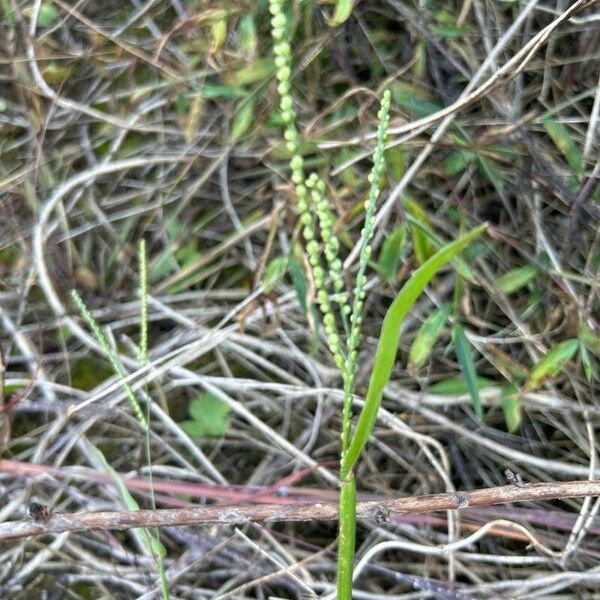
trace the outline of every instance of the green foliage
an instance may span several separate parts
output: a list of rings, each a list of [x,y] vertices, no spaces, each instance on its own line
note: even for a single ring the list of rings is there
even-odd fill
[[[442,380],[428,387],[427,392],[431,394],[453,396],[463,395],[469,393],[469,387],[463,374]],[[475,380],[478,390],[481,390],[492,387],[498,387],[502,385],[494,380],[483,377],[477,377]]]
[[[477,158],[477,154],[475,152],[466,150],[458,150],[450,153],[443,162],[443,169],[448,176],[455,176],[461,173]]]
[[[584,168],[582,156],[580,151],[575,142],[573,137],[565,125],[551,118],[543,119],[542,124],[546,132],[552,140],[555,145],[566,159],[574,174],[581,174]]]
[[[585,376],[588,382],[591,382],[594,377],[594,368],[592,364],[592,358],[591,358],[587,348],[583,343],[580,343],[579,351]]]
[[[306,278],[300,264],[296,258],[292,257],[290,261],[290,272],[293,285],[297,295],[300,306],[305,316],[307,315],[307,290],[308,288]]]
[[[412,218],[410,228],[413,241],[413,248],[416,260],[419,265],[423,264],[434,252],[433,246],[429,239],[427,232],[431,232],[431,225],[426,212],[416,201],[408,197],[403,197],[403,203],[408,215]]]
[[[254,119],[254,110],[257,99],[256,95],[252,94],[238,104],[232,121],[231,134],[230,134],[232,143],[238,141],[244,133],[246,133],[252,124]]]
[[[266,292],[269,292],[273,289],[274,285],[282,279],[288,269],[289,260],[287,256],[280,256],[272,259],[267,265],[262,279],[262,283]]]
[[[579,347],[579,341],[576,339],[569,339],[557,344],[547,352],[547,354],[535,365],[531,371],[525,386],[526,389],[533,389],[538,387],[547,379],[555,376],[562,371],[569,361],[573,358]]]
[[[252,55],[256,52],[257,44],[257,32],[253,14],[249,12],[240,18],[238,29],[239,29],[240,48],[248,55]]]
[[[359,343],[365,295],[366,277],[366,271],[371,255],[371,240],[374,233],[376,203],[379,193],[379,183],[384,165],[384,148],[389,118],[389,113],[391,98],[390,92],[385,90],[378,115],[379,122],[377,144],[373,157],[373,166],[368,178],[370,189],[368,199],[365,205],[365,220],[361,235],[359,258],[359,266],[356,278],[354,292],[354,299],[350,316],[350,333],[348,337],[347,348],[348,358],[344,372],[344,405],[342,443],[342,465],[344,460],[344,454],[348,446],[351,415],[352,396],[356,371],[357,350]]]
[[[407,243],[407,228],[405,223],[392,232],[384,241],[376,266],[379,273],[384,280],[391,281],[396,277],[399,267],[405,255]]]
[[[388,383],[396,357],[402,323],[409,310],[434,275],[463,250],[469,244],[485,231],[485,225],[476,228],[440,249],[412,274],[389,308],[384,319],[380,335],[364,406],[361,412],[348,449],[343,458],[342,468],[344,472],[349,472],[354,466],[372,431],[381,401],[384,387]]]
[[[525,286],[537,276],[539,272],[537,268],[533,265],[525,265],[525,266],[513,268],[506,272],[496,280],[496,284],[500,290],[506,294],[510,294],[519,290]]]
[[[59,13],[57,9],[52,2],[42,2],[39,12],[37,21],[37,25],[44,28],[51,27],[56,23],[59,17]]]
[[[228,431],[230,422],[229,414],[230,410],[229,406],[218,397],[206,391],[188,405],[188,411],[191,419],[181,423],[182,428],[192,437],[196,438],[213,437],[219,437]]]
[[[470,397],[477,417],[481,420],[483,417],[483,410],[477,382],[477,375],[475,365],[472,356],[472,352],[471,345],[468,340],[461,325],[457,324],[454,329],[453,336],[457,357],[462,370]]]
[[[582,320],[579,325],[578,332],[578,338],[585,347],[591,352],[600,358],[600,337]]]
[[[109,343],[102,331],[76,290],[71,290],[71,297],[97,341],[111,365],[115,373],[121,381],[130,403],[130,405],[135,416],[144,430],[148,430],[148,424],[134,393],[130,385],[126,380],[127,374],[116,353]]]
[[[353,5],[353,0],[337,0],[336,3],[334,15],[331,21],[330,20],[330,25],[334,27],[338,26],[348,19],[352,11]]]
[[[515,433],[520,429],[521,421],[521,401],[516,387],[512,385],[503,386],[501,392],[501,405],[505,419],[507,429],[509,433]]]
[[[447,39],[461,38],[470,32],[467,26],[457,24],[456,15],[446,10],[438,10],[433,14],[436,24],[432,26],[431,31]]]
[[[424,322],[416,336],[411,346],[409,353],[408,369],[412,371],[416,370],[423,366],[428,359],[435,344],[441,334],[452,311],[452,305],[449,303],[443,305],[431,313]]]
[[[339,529],[338,552],[337,595],[338,600],[346,600],[352,598],[352,579],[355,550],[356,520],[356,487],[354,474],[350,472],[342,482],[342,486],[340,496],[340,524]]]
[[[121,475],[110,465],[102,452],[97,447],[92,447],[96,455],[105,471],[111,476],[127,509],[131,511],[139,511],[139,505],[129,491]],[[166,557],[166,550],[158,538],[145,528],[137,528],[132,530],[139,542],[141,547],[144,548],[147,555],[162,558]]]

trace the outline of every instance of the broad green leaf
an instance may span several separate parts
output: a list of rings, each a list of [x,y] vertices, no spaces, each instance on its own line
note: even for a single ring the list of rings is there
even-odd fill
[[[337,0],[334,15],[330,22],[330,26],[336,27],[347,20],[350,15],[352,11],[353,5],[353,0]]]
[[[448,263],[468,245],[485,231],[486,226],[482,225],[441,248],[414,272],[402,288],[389,308],[383,322],[365,402],[360,414],[347,451],[342,458],[342,471],[347,473],[353,468],[373,429],[382,397],[383,391],[389,380],[396,358],[399,343],[401,327],[405,317],[426,286],[436,273]]]
[[[530,374],[525,387],[527,389],[533,389],[537,387],[546,379],[557,375],[573,357],[579,346],[579,341],[576,339],[569,339],[559,343],[549,350],[547,354],[534,366]]]
[[[552,140],[555,145],[566,159],[569,165],[575,174],[579,174],[583,172],[583,162],[581,154],[574,140],[573,136],[565,126],[565,125],[551,118],[542,120],[542,124],[546,132]]]
[[[442,380],[430,386],[427,390],[428,393],[439,395],[455,396],[464,395],[470,392],[464,376],[460,375]],[[498,382],[484,377],[477,377],[476,382],[477,388],[480,390],[493,387],[498,387],[502,384]]]
[[[270,292],[275,284],[284,276],[288,268],[289,260],[287,256],[282,256],[272,259],[267,266],[262,281],[266,292]]]
[[[38,15],[37,25],[40,27],[50,27],[54,25],[58,19],[59,13],[57,9],[52,2],[43,2],[40,7]]]
[[[512,385],[503,386],[501,390],[501,405],[505,419],[506,426],[509,433],[514,433],[519,430],[521,423],[521,401],[516,387]]]
[[[446,323],[452,311],[452,305],[448,303],[443,305],[430,314],[424,322],[416,336],[410,348],[408,366],[409,370],[415,370],[421,367],[427,361],[436,342],[441,334]]]
[[[192,419],[181,423],[184,430],[192,437],[200,438],[203,437],[218,437],[227,431],[229,427],[229,415],[230,409],[228,405],[216,396],[206,391],[188,405],[188,411]]]
[[[254,108],[257,97],[253,95],[243,100],[238,105],[233,120],[231,130],[231,138],[232,142],[238,141],[241,136],[248,130],[252,123],[254,118]]]
[[[513,268],[496,279],[496,284],[500,290],[506,294],[510,294],[520,289],[529,283],[529,282],[536,277],[539,271],[534,265],[526,265],[525,266]]]
[[[467,338],[461,325],[457,324],[454,330],[454,341],[457,357],[462,370],[475,413],[480,421],[483,417],[483,410],[477,382],[477,377],[476,370],[472,355],[472,348],[470,343]]]
[[[377,261],[377,269],[380,275],[387,281],[393,280],[397,274],[399,266],[405,253],[406,245],[406,233],[407,229],[405,223],[397,228],[387,237],[383,243],[382,248]]]
[[[120,495],[128,510],[135,511],[139,510],[138,504],[129,491],[121,475],[109,464],[104,455],[97,447],[92,447],[96,454],[104,469],[112,478],[116,485]],[[166,555],[166,550],[158,538],[152,534],[145,528],[136,528],[132,530],[137,538],[141,546],[146,549],[149,556],[153,556],[159,558],[164,558]]]

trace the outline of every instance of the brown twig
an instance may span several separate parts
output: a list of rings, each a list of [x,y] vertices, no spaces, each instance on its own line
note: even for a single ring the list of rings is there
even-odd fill
[[[57,534],[69,531],[108,530],[123,530],[139,527],[185,526],[214,524],[229,525],[240,525],[252,522],[263,522],[267,523],[336,520],[338,515],[338,503],[317,503],[310,505],[293,504],[287,505],[248,505],[210,506],[194,508],[70,513],[55,513],[44,523],[28,520],[0,523],[0,542],[44,535],[49,533]],[[395,514],[415,514],[526,501],[552,500],[577,497],[600,496],[600,481],[572,481],[529,484],[522,487],[513,485],[469,491],[410,497],[381,501],[362,502],[357,505],[357,517],[386,523]]]

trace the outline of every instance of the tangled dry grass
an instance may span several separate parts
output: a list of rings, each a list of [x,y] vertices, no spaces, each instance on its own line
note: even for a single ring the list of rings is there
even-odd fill
[[[278,115],[266,3],[165,0],[120,2],[0,2],[0,344],[4,356],[6,396],[0,423],[0,521],[26,520],[32,501],[60,513],[124,510],[124,496],[94,451],[100,449],[143,507],[182,508],[210,503],[227,510],[230,504],[328,503],[336,500],[341,393],[339,376],[323,343],[305,272]],[[469,257],[472,282],[448,271],[437,279],[404,326],[400,356],[375,433],[357,475],[360,499],[373,501],[506,485],[506,472],[518,483],[600,479],[596,440],[599,419],[597,358],[599,324],[600,16],[593,1],[418,3],[360,1],[343,27],[329,28],[325,2],[293,2],[294,94],[305,140],[304,159],[326,177],[351,278],[380,90],[389,86],[394,98],[386,180],[379,212],[375,254],[408,217],[412,226],[391,278],[371,270],[358,385],[364,391],[385,309],[418,260],[419,226],[452,240],[466,223],[491,222],[490,235]],[[597,498],[480,507],[362,521],[358,529],[356,598],[595,598],[600,584]],[[332,594],[335,580],[335,524],[316,520],[310,522],[161,528],[171,598],[298,598]],[[155,560],[132,533],[106,530],[56,533],[0,544],[0,598],[156,598],[159,593]],[[453,319],[462,322],[474,356],[477,375],[493,382],[481,391],[486,417],[478,422],[466,391],[433,392],[431,386],[461,374],[447,327],[422,369],[407,370],[406,356],[425,316],[444,302],[454,303]],[[77,288],[117,348],[138,397],[151,406],[150,466],[143,432],[129,410],[122,387],[70,301],[70,289]],[[589,348],[534,389],[522,390],[520,426],[508,434],[502,405],[503,383],[524,381],[549,349],[585,334]],[[148,243],[150,364],[141,368],[136,357],[139,273],[135,247],[141,237]],[[220,435],[194,438],[184,426],[190,403],[207,391],[228,410]],[[499,277],[510,271],[528,278],[512,290]]]

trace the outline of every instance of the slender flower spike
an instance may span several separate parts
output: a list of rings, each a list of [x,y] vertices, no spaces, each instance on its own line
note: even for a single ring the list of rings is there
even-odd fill
[[[369,195],[365,203],[365,218],[364,225],[361,231],[361,240],[358,272],[356,276],[353,302],[350,318],[351,327],[348,339],[346,353],[348,357],[344,374],[344,392],[342,443],[342,455],[345,451],[349,442],[352,395],[356,370],[357,349],[360,341],[360,328],[365,295],[365,288],[367,280],[366,271],[372,250],[371,243],[375,227],[375,213],[377,201],[380,190],[379,185],[385,163],[384,159],[385,139],[389,123],[389,113],[391,101],[390,90],[385,90],[378,115],[379,121],[376,146],[373,156],[373,166],[368,178],[370,185]]]

